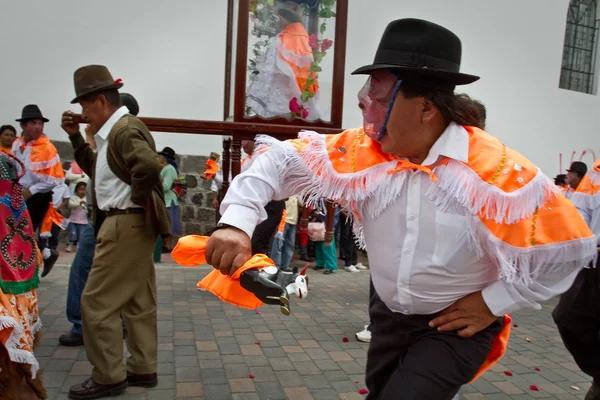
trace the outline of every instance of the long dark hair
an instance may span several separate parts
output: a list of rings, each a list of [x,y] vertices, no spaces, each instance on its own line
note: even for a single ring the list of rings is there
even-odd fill
[[[429,85],[415,81],[403,81],[400,90],[406,98],[423,97],[432,103],[440,112],[443,117],[448,123],[454,122],[460,125],[479,127],[482,120],[485,121],[485,115],[482,115],[482,110],[472,98],[465,94],[456,94],[451,90],[440,90]]]

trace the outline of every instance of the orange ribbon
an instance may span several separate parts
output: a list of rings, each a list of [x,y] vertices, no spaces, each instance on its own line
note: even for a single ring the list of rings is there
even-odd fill
[[[395,168],[387,171],[388,174],[392,174],[403,171],[408,170],[420,170],[428,174],[434,182],[438,182],[438,178],[436,177],[431,169],[425,166],[416,164],[406,160],[398,160]]]

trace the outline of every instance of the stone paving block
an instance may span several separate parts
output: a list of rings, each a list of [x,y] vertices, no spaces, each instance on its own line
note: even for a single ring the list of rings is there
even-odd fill
[[[295,370],[295,369],[291,361],[286,357],[278,357],[276,358],[269,358],[268,360],[273,369],[276,371]]]
[[[326,377],[321,375],[316,375],[318,376],[305,376],[303,377],[305,384],[310,390],[319,389],[327,389],[332,388],[331,384],[327,379]]]
[[[309,357],[308,354],[304,353],[290,353],[289,352],[288,357],[293,363],[302,362],[311,361],[310,355]]]
[[[250,367],[249,372],[254,378],[254,382],[274,382],[278,381],[277,377],[274,370],[269,366],[264,366],[260,367]]]
[[[308,388],[306,387],[294,387],[292,388],[285,388],[284,390],[289,399],[300,400],[313,400],[313,398]]]
[[[255,382],[256,390],[259,395],[261,399],[280,400],[287,400],[287,396],[284,391],[279,382],[275,381],[276,382]]]
[[[225,369],[204,369],[200,371],[202,379],[202,382],[206,385],[227,384],[228,381]]]
[[[296,371],[276,371],[275,374],[279,381],[283,387],[296,387],[304,385],[304,380],[300,374]]]
[[[238,379],[229,379],[229,383],[230,387],[232,393],[251,393],[256,392],[256,388],[255,384],[253,380],[248,378],[240,378]]]
[[[319,389],[315,390],[311,390],[310,392],[314,400],[330,400],[334,399],[339,398],[339,397],[335,390],[331,389]]]
[[[261,400],[259,395],[256,393],[235,393],[233,394],[232,395],[232,399],[235,400]]]
[[[243,364],[226,364],[225,369],[227,377],[227,378],[231,379],[242,378],[247,378],[250,374],[249,367],[245,364],[241,363]]]
[[[513,395],[522,394],[523,392],[519,387],[510,382],[493,382],[493,385],[500,389],[504,394],[509,395]]]
[[[198,382],[183,382],[181,383],[177,383],[176,390],[176,394],[178,398],[194,397],[203,396],[203,387],[202,383]]]
[[[200,368],[196,367],[176,367],[176,374],[175,374],[177,382],[194,382],[200,380]]]

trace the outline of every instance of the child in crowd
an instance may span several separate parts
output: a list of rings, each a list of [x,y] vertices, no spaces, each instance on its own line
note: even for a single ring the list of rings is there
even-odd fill
[[[337,270],[337,254],[335,242],[334,238],[328,246],[325,242],[325,232],[326,210],[324,202],[319,209],[312,210],[309,222],[308,231],[310,240],[314,242],[316,251],[316,261],[315,270],[325,269],[324,274],[331,274]]]
[[[87,186],[86,182],[80,181],[75,185],[74,195],[69,200],[69,207],[71,211],[70,217],[69,234],[69,242],[66,251],[68,252],[72,252],[78,241],[84,227],[88,224],[87,209]]]

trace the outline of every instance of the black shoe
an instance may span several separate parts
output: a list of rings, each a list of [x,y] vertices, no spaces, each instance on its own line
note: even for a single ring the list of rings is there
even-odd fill
[[[336,271],[332,270],[325,270],[324,273],[326,275],[332,274]]]
[[[84,344],[84,340],[82,335],[76,334],[75,334],[71,332],[64,334],[59,337],[59,343],[64,346],[68,346],[72,347],[85,345]]]
[[[109,385],[99,384],[94,381],[93,378],[89,378],[80,384],[72,386],[69,391],[69,398],[77,400],[88,400],[119,395],[127,389],[128,384],[127,379],[121,382]]]
[[[594,381],[592,385],[590,388],[585,397],[585,400],[600,400],[600,385],[599,385],[595,382]]]
[[[44,266],[42,272],[41,277],[43,277],[47,276],[52,269],[56,262],[59,256],[59,252],[56,250],[50,249],[51,254],[48,258],[44,260]]]
[[[308,262],[312,262],[315,261],[311,258],[307,256],[302,256],[301,255],[300,260]]]
[[[321,266],[316,266],[315,265],[314,270],[322,270],[326,268],[322,266]]]
[[[157,386],[158,382],[157,375],[156,373],[148,374],[135,374],[131,372],[127,371],[127,380],[128,386],[135,386],[148,388],[152,388]]]

